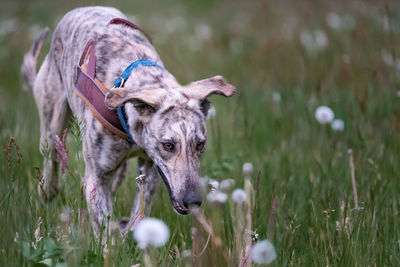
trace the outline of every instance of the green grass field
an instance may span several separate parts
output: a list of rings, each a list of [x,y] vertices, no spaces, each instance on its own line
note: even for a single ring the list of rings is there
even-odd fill
[[[39,152],[39,118],[32,94],[21,89],[20,70],[22,58],[41,28],[49,26],[52,31],[64,13],[75,7],[89,5],[109,5],[119,8],[147,32],[169,71],[182,83],[220,74],[237,87],[237,95],[230,99],[211,98],[217,115],[207,122],[209,135],[206,153],[202,159],[202,174],[219,180],[235,178],[237,188],[243,188],[244,178],[242,172],[242,164],[249,161],[255,166],[251,182],[255,189],[255,206],[252,214],[253,228],[260,240],[269,239],[274,245],[278,256],[271,266],[400,266],[400,183],[399,178],[400,164],[400,1],[243,1],[236,0],[96,1],[6,1],[0,4],[0,146],[5,152],[13,136],[18,147],[21,159],[13,145],[10,153],[0,153],[0,266],[129,266],[144,262],[144,257],[130,235],[124,241],[117,235],[105,258],[92,233],[80,181],[84,168],[79,140],[70,135],[68,141],[70,174],[60,177],[63,193],[48,205],[40,202],[37,191],[37,168],[42,169],[42,156]],[[194,219],[189,216],[180,216],[173,212],[165,186],[161,183],[154,200],[151,216],[162,219],[169,227],[171,235],[166,246],[148,251],[155,266],[185,266],[191,262],[183,251],[192,249],[191,227]],[[203,204],[205,214],[224,243],[223,247],[217,248],[211,243],[196,263],[203,266],[224,266],[229,265],[221,255],[231,250],[234,255],[233,202],[229,201],[221,205]],[[116,198],[112,220],[129,215],[135,192],[136,162],[132,159],[132,167]],[[314,111],[321,105],[328,105],[344,123],[344,131],[335,131],[315,120]],[[355,177],[357,185],[359,208],[355,208],[348,149],[353,151]],[[48,40],[40,55],[42,60],[49,47]],[[70,214],[67,223],[59,218],[61,214]],[[42,240],[36,243],[35,232]],[[39,216],[42,224],[37,232]]]

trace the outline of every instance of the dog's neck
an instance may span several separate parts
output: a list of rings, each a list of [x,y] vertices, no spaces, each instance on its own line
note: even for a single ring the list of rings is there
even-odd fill
[[[95,37],[97,58],[96,69],[96,75],[98,79],[104,83],[106,87],[111,88],[115,79],[118,78],[128,65],[137,60],[144,59],[153,61],[161,67],[141,66],[133,70],[128,80],[126,81],[125,86],[132,88],[139,89],[147,87],[170,88],[178,87],[179,85],[174,76],[165,69],[163,63],[151,43],[142,35],[140,31],[120,25],[107,25],[103,34]]]

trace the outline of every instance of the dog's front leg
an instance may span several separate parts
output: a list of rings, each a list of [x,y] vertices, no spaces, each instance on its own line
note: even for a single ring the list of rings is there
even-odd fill
[[[103,245],[107,241],[108,233],[104,230],[108,228],[108,224],[110,220],[112,213],[112,187],[110,183],[105,183],[103,180],[92,173],[88,173],[90,174],[85,175],[85,190],[87,203],[91,218],[94,233],[97,239],[99,239],[101,231],[103,230],[102,235],[102,241]]]
[[[131,229],[132,231],[141,218],[140,209],[140,186],[142,189],[142,198],[143,202],[144,216],[149,216],[151,209],[151,203],[153,196],[155,192],[160,179],[157,169],[153,162],[149,159],[138,158],[138,176],[144,175],[144,181],[141,185],[138,180],[136,183],[136,190],[134,202],[129,220],[120,220],[120,229],[123,234]]]

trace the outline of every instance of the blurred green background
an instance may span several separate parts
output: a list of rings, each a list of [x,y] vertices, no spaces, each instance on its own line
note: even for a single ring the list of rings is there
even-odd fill
[[[399,147],[400,1],[261,1],[228,0],[100,1],[2,1],[0,5],[0,144],[5,150],[14,136],[23,160],[18,164],[15,148],[10,160],[4,153],[0,154],[0,217],[2,228],[0,232],[0,265],[5,266],[66,264],[72,266],[106,265],[108,259],[102,259],[88,225],[81,226],[79,216],[87,216],[84,202],[81,198],[79,181],[67,175],[61,180],[64,194],[46,206],[38,200],[35,166],[42,168],[42,157],[39,152],[39,120],[33,95],[22,90],[20,71],[23,56],[43,27],[49,26],[52,31],[64,14],[75,7],[91,5],[106,5],[118,8],[149,34],[166,67],[182,83],[220,74],[237,87],[237,95],[230,99],[211,98],[217,115],[208,122],[209,139],[202,165],[203,175],[218,179],[235,178],[237,187],[243,187],[242,163],[253,162],[255,170],[253,183],[256,192],[253,230],[262,238],[274,242],[278,255],[275,266],[400,266],[399,167]],[[166,265],[183,265],[184,261],[174,252],[190,249],[190,218],[176,215],[172,210],[165,187],[161,185],[155,198],[152,216],[163,219],[170,228],[172,236],[166,248],[157,250],[157,261]],[[134,244],[119,240],[112,249],[112,265],[127,266],[144,260]],[[134,192],[135,162],[129,177],[121,188],[114,206],[115,219],[129,214]],[[314,115],[316,107],[328,105],[344,123],[344,131],[333,131],[329,125],[320,125]],[[70,137],[69,165],[75,175],[82,176],[84,168],[77,141]],[[220,233],[227,246],[232,242],[231,219],[228,204],[218,212],[223,226]],[[348,150],[353,149],[360,209],[354,209]],[[64,239],[58,235],[63,228],[58,219],[67,206],[71,212],[71,224]],[[41,232],[47,242],[35,243],[35,232],[39,215],[43,220]],[[40,55],[42,60],[51,45],[48,40]],[[212,206],[204,204],[206,211],[212,212]]]

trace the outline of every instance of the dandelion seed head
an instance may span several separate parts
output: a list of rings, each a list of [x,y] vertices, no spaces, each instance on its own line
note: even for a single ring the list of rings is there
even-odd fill
[[[315,41],[318,47],[323,48],[327,46],[328,44],[328,40],[326,34],[321,30],[316,30],[315,33]]]
[[[257,243],[252,247],[251,256],[252,260],[256,263],[261,264],[268,264],[275,260],[277,256],[275,249],[271,242],[267,240],[264,240]]]
[[[280,103],[281,101],[281,94],[279,92],[275,91],[274,93],[273,91],[272,98],[275,103]]]
[[[235,183],[235,180],[231,179],[226,179],[222,181],[221,180],[220,187],[221,191],[225,192],[229,192],[231,190]]]
[[[343,131],[344,129],[344,121],[341,119],[336,119],[332,121],[331,126],[332,130],[337,131]]]
[[[212,31],[210,27],[206,24],[197,24],[195,28],[196,37],[201,40],[206,40],[210,39],[212,35]]]
[[[228,197],[227,194],[224,193],[219,191],[211,191],[209,194],[208,192],[207,199],[210,202],[225,203]]]
[[[59,218],[62,223],[68,223],[70,221],[70,217],[71,209],[68,207],[64,207],[61,213],[60,214]]]
[[[143,218],[137,225],[134,231],[134,239],[138,242],[138,246],[142,249],[146,248],[149,245],[156,247],[162,246],[168,241],[169,237],[169,230],[166,224],[162,221],[158,219],[154,218]]]
[[[237,203],[240,204],[246,201],[247,197],[247,196],[246,192],[242,189],[235,189],[232,194],[232,200]]]
[[[251,176],[253,172],[253,164],[248,162],[247,162],[243,164],[242,171],[245,176]]]
[[[336,29],[340,28],[341,24],[341,18],[337,13],[333,12],[329,12],[326,17],[326,21],[327,23],[331,28]]]
[[[392,55],[388,50],[384,49],[381,52],[381,57],[384,63],[389,66],[393,66],[395,62],[395,61]]]
[[[219,181],[218,181],[214,179],[210,179],[209,178],[208,183],[212,188],[217,189],[219,188]]]
[[[334,112],[329,107],[325,106],[321,106],[317,108],[315,112],[315,117],[320,124],[326,124],[332,122],[332,121],[334,118]]]

